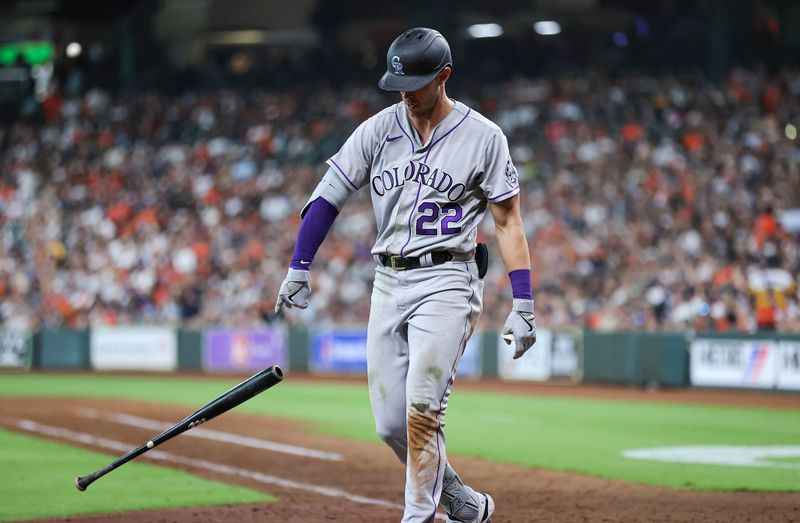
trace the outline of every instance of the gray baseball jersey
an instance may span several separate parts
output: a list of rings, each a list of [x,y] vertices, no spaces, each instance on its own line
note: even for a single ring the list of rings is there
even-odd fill
[[[490,201],[500,201],[511,197],[519,191],[518,177],[509,153],[507,141],[499,127],[475,111],[458,102],[444,120],[437,126],[427,144],[422,144],[408,120],[405,106],[402,102],[387,108],[361,124],[328,163],[355,190],[369,185],[378,231],[373,253],[416,257],[438,249],[459,253],[469,253],[474,249],[478,225]]]

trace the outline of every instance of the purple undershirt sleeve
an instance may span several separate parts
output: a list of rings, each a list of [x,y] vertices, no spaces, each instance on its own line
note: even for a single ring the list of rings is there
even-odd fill
[[[521,299],[532,300],[531,274],[531,270],[527,269],[520,269],[509,272],[508,274],[512,287],[512,294],[515,299]]]
[[[290,267],[297,270],[309,270],[314,257],[338,214],[339,210],[322,197],[313,201],[307,209],[299,228],[295,247]]]

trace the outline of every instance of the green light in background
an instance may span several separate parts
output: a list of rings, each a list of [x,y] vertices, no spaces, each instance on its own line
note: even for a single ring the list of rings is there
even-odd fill
[[[41,42],[23,47],[22,52],[25,62],[31,65],[39,65],[52,62],[54,55],[54,49],[53,45],[47,42]]]
[[[0,64],[5,66],[12,65],[15,61],[18,54],[17,46],[13,45],[8,45],[0,46]]]
[[[19,42],[10,44],[0,45],[0,65],[7,66],[14,65],[17,61],[19,56],[22,56],[23,61],[28,65],[40,65],[52,62],[55,54],[55,50],[53,44],[49,42],[35,41]]]

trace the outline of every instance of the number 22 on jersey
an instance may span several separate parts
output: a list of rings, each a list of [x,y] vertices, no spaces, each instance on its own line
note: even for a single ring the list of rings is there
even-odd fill
[[[462,208],[459,204],[453,203],[449,203],[442,206],[432,202],[422,202],[417,209],[420,214],[416,221],[416,234],[430,236],[439,234],[444,235],[451,235],[461,233],[462,227],[454,225],[462,219]],[[441,222],[438,221],[441,215]]]

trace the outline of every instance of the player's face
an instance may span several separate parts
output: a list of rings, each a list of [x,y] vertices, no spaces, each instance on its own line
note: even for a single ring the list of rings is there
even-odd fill
[[[415,117],[425,117],[430,115],[440,98],[444,92],[444,85],[449,74],[449,68],[445,68],[436,76],[432,82],[418,90],[407,92],[401,92],[402,99],[406,105],[408,111]]]

